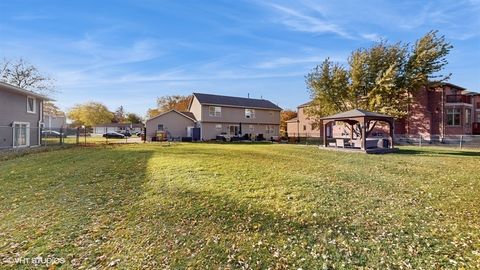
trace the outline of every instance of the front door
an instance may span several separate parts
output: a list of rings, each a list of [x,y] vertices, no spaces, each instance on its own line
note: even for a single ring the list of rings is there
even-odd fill
[[[16,122],[18,123],[14,123],[13,146],[16,147],[26,147],[30,145],[30,124],[28,123],[20,123]]]
[[[239,133],[239,126],[237,125],[230,125],[229,128],[229,135],[234,136],[234,135],[238,135]]]

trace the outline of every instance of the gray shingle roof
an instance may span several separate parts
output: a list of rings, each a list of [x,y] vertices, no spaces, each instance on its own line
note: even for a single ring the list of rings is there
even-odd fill
[[[263,99],[258,99],[237,97],[217,95],[210,94],[196,93],[192,93],[202,105],[219,105],[239,107],[250,108],[270,109],[275,110],[283,110],[281,108],[270,101]]]
[[[178,112],[196,121],[196,117],[195,116],[192,112],[186,111],[180,111]]]
[[[328,116],[321,118],[322,119],[337,119],[355,117],[365,117],[365,116],[369,117],[388,118],[393,118],[390,116],[386,115],[367,111],[358,109],[354,109],[352,110]]]
[[[312,104],[313,102],[314,101],[311,101],[304,103],[296,107],[299,108],[306,107]]]

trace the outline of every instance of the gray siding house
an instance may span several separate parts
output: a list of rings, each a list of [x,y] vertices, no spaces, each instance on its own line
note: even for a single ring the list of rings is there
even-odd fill
[[[225,96],[200,93],[193,93],[193,97],[190,103],[188,112],[180,112],[173,110],[147,120],[147,139],[151,139],[153,135],[168,128],[171,137],[191,137],[193,128],[200,128],[200,140],[209,140],[216,139],[217,135],[232,136],[240,136],[248,134],[253,138],[259,135],[266,139],[279,136],[280,116],[281,108],[269,101],[264,99],[259,99]]]
[[[192,137],[191,133],[193,128],[196,127],[196,120],[194,116],[191,112],[182,112],[175,110],[170,110],[154,117],[146,121],[146,136],[147,140],[151,141],[153,137],[158,137],[158,133],[164,133],[167,139],[173,139],[185,137]]]
[[[37,146],[40,145],[41,128],[43,116],[43,102],[50,99],[42,95],[14,86],[6,83],[0,82],[0,149],[27,147]]]

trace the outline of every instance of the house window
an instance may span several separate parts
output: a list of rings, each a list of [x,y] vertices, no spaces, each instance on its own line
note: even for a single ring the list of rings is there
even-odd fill
[[[209,116],[214,117],[221,117],[221,107],[214,106],[210,106],[209,109]]]
[[[303,125],[303,130],[306,131],[307,127],[306,125]]]
[[[251,118],[251,119],[255,118],[255,110],[253,109],[245,109],[245,118]]]
[[[157,127],[157,131],[164,131],[164,125],[163,124],[159,124]]]
[[[266,133],[269,134],[273,134],[274,132],[274,126],[270,125],[267,125],[266,128]]]
[[[454,108],[452,109],[447,109],[446,114],[447,112],[447,125],[452,126],[456,126],[460,125],[461,119],[461,114],[460,109]]]
[[[217,124],[215,127],[217,131],[221,131],[222,129],[222,125],[221,124]]]
[[[36,111],[36,99],[32,97],[27,97],[27,112],[30,113],[35,113]]]
[[[251,133],[252,132],[254,131],[254,125],[249,125],[249,129]]]
[[[472,110],[468,108],[466,108],[465,113],[465,125],[470,126],[472,122]]]

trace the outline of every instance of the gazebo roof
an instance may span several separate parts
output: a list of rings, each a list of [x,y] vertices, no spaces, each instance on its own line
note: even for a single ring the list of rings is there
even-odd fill
[[[328,116],[321,118],[322,120],[341,119],[352,118],[363,117],[367,117],[385,119],[385,118],[392,119],[392,117],[387,115],[382,114],[363,110],[358,109],[354,109],[352,110]]]

